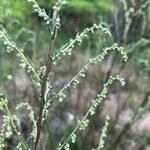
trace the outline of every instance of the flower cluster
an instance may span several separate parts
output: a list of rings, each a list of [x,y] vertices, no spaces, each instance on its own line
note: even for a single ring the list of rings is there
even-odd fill
[[[65,98],[66,98],[66,94],[65,96],[64,91],[71,87],[75,88],[80,82],[79,78],[84,78],[86,77],[86,73],[89,67],[89,66],[94,65],[98,62],[101,62],[110,50],[111,51],[116,51],[120,53],[121,54],[124,61],[127,61],[127,57],[128,58],[125,52],[124,53],[124,49],[123,47],[119,47],[116,43],[112,45],[112,46],[104,48],[101,53],[94,58],[90,59],[87,64],[85,64],[82,68],[71,80],[67,82],[64,86],[57,94],[54,92],[52,92],[52,86],[48,91],[50,92],[46,92],[47,94],[45,94],[46,98],[47,101],[45,102],[44,109],[46,113],[48,113],[48,109],[52,104],[54,100],[58,99],[60,103],[61,101],[62,103]],[[48,97],[47,95],[49,93],[50,93]],[[118,80],[120,79],[119,77]]]
[[[34,0],[26,0],[34,5],[32,5],[34,10],[34,11],[38,13],[39,17],[42,17],[46,22],[46,24],[50,24],[51,22],[51,20],[48,15],[47,15],[45,10],[40,8],[36,1]]]
[[[114,76],[110,76],[109,80],[103,85],[103,89],[101,93],[99,94],[97,94],[97,98],[93,100],[92,99],[92,104],[89,110],[89,112],[91,116],[95,114],[95,111],[97,107],[102,101],[105,97],[106,98],[108,92],[108,88],[113,82],[113,81],[117,80],[121,82],[119,83],[121,83],[123,87],[125,84],[125,82],[123,78],[122,78],[118,75]]]
[[[62,5],[63,6],[68,4],[68,1],[66,0],[58,0],[60,1],[56,1],[55,5],[53,7],[54,10],[60,11]]]
[[[21,123],[19,119],[18,119],[16,115],[11,115],[8,108],[8,100],[5,98],[1,97],[0,100],[0,110],[1,110],[5,113],[7,114],[5,115],[3,115],[2,118],[2,128],[0,132],[0,149],[3,149],[5,146],[5,140],[6,138],[10,138],[13,134],[15,132],[17,132],[17,135],[20,135],[20,132],[16,130],[19,129],[20,129],[21,125]]]
[[[101,53],[94,58],[90,59],[86,65],[84,65],[84,66],[71,80],[64,85],[64,86],[55,97],[57,97],[59,100],[59,102],[62,102],[65,97],[66,97],[64,93],[63,92],[70,87],[74,87],[74,88],[80,83],[79,78],[84,78],[86,77],[86,73],[89,67],[89,66],[94,65],[98,62],[101,62],[104,58],[106,54],[107,56],[108,51],[115,51],[119,52],[122,56],[124,61],[127,61],[127,56],[125,52],[124,51],[123,47],[119,47],[116,43],[111,46],[103,49],[102,52],[103,53]]]
[[[95,33],[96,30],[100,30],[101,31],[107,35],[111,36],[111,34],[109,30],[101,25],[98,25],[94,24],[91,28],[87,28],[82,32],[77,34],[74,40],[72,39],[70,39],[69,43],[68,43],[63,46],[62,47],[59,51],[58,49],[58,53],[53,57],[53,61],[54,65],[58,63],[56,62],[62,58],[60,57],[67,55],[71,55],[74,47],[75,45],[76,44],[81,45],[82,42],[84,38],[86,38],[88,35],[88,33]]]
[[[4,46],[5,44],[8,53],[9,53],[15,50],[17,52],[17,56],[20,60],[20,66],[27,69],[27,73],[30,73],[33,79],[37,81],[35,82],[39,83],[41,80],[36,72],[34,68],[28,60],[24,55],[23,53],[23,49],[22,49],[18,47],[17,46],[13,41],[9,39],[3,31],[0,31],[0,40],[1,38],[4,42]]]
[[[10,119],[10,117],[6,115],[3,115],[3,121],[2,128],[0,134],[0,149],[4,148],[5,145],[4,142],[5,139],[10,137],[11,135],[12,137],[13,131],[13,130],[11,126]]]
[[[104,138],[108,137],[107,136],[107,132],[109,123],[110,117],[107,115],[105,119],[105,124],[103,128],[102,127],[102,131],[99,142],[99,146],[98,146],[97,150],[99,150],[103,148],[104,148],[104,144],[105,144]]]
[[[73,131],[65,141],[62,145],[60,142],[58,149],[59,150],[60,150],[67,145],[69,145],[69,143],[68,143],[70,140],[74,142],[71,143],[75,143],[76,135],[77,130],[82,130],[86,129],[89,123],[89,119],[88,118],[89,116],[93,116],[95,113],[96,109],[102,101],[106,98],[108,91],[109,86],[112,85],[115,80],[119,81],[122,85],[123,87],[125,84],[125,82],[123,78],[122,78],[118,75],[114,76],[111,76],[108,80],[104,85],[102,90],[99,95],[98,93],[96,97],[96,98],[92,100],[91,106],[90,107],[84,117],[80,120],[78,120],[77,125],[75,129]],[[101,145],[105,143],[103,141],[102,143],[104,136],[105,138],[104,134],[105,134],[107,130],[106,129],[108,125],[108,123],[107,123],[109,119],[108,116],[106,119],[107,121],[103,130],[102,134]],[[67,146],[68,149],[66,150],[69,150],[69,146]]]
[[[33,128],[31,133],[30,136],[32,138],[35,140],[36,136],[35,138],[37,128],[36,123],[34,112],[32,109],[32,107],[27,103],[21,103],[16,106],[16,110],[18,110],[24,108],[27,110],[28,110],[29,114],[28,116],[31,121],[33,124]]]

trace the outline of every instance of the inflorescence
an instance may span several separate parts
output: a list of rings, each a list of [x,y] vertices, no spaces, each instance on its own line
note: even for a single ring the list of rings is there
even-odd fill
[[[32,5],[32,6],[34,10],[34,11],[38,13],[39,17],[42,17],[46,22],[46,24],[50,24],[52,20],[50,19],[48,15],[47,15],[45,10],[40,8],[38,4],[35,0],[26,0],[34,5]]]
[[[100,138],[98,148],[95,150],[99,150],[104,148],[105,140],[103,139],[107,137],[107,133],[109,124],[110,117],[107,115],[106,114],[105,120],[105,124],[103,128],[102,127],[102,132]]]
[[[108,88],[112,85],[115,80],[119,81],[122,85],[123,87],[125,84],[125,82],[123,78],[122,78],[118,75],[114,76],[110,76],[110,77],[107,82],[103,85],[103,87],[102,91],[98,94],[97,94],[96,98],[92,100],[91,105],[84,117],[80,120],[78,120],[77,125],[76,127],[65,141],[61,143],[60,141],[58,148],[57,149],[57,150],[61,150],[63,148],[66,150],[70,150],[70,147],[69,142],[75,143],[76,136],[76,132],[79,130],[83,130],[86,129],[89,123],[90,122],[89,117],[94,115],[96,111],[96,109],[100,104],[106,97],[108,92]],[[104,137],[103,135],[102,139]]]
[[[0,30],[0,38],[3,40],[4,44],[6,47],[8,53],[13,52],[15,50],[17,53],[16,57],[17,56],[20,60],[20,65],[22,68],[26,68],[27,69],[27,73],[31,74],[32,78],[35,80],[36,80],[37,83],[40,83],[41,80],[36,72],[34,68],[23,53],[24,52],[23,49],[18,47],[13,41],[8,38],[4,32]]]
[[[110,51],[115,51],[120,53],[124,61],[127,61],[128,58],[125,52],[124,53],[124,49],[123,47],[119,47],[116,43],[111,46],[103,49],[101,53],[94,58],[90,59],[87,64],[85,64],[79,72],[69,81],[65,84],[61,90],[57,93],[50,94],[50,96],[46,96],[46,101],[44,107],[45,113],[48,113],[48,108],[52,105],[53,101],[57,100],[57,98],[59,102],[63,102],[63,101],[66,97],[65,93],[63,92],[66,90],[71,87],[75,88],[80,82],[81,77],[82,79],[86,77],[86,73],[89,67],[98,63],[99,62],[101,62],[108,53]],[[51,87],[49,91],[52,91],[52,87]]]
[[[74,40],[72,39],[70,39],[69,43],[68,43],[63,46],[62,47],[56,54],[52,59],[53,59],[53,64],[56,65],[58,60],[60,60],[62,56],[69,55],[71,55],[73,50],[75,46],[75,44],[80,45],[82,44],[83,40],[83,39],[87,37],[89,33],[93,33],[91,34],[95,33],[96,30],[99,30],[106,34],[106,35],[111,36],[111,34],[109,30],[101,25],[94,24],[91,28],[87,28],[82,32],[77,34]]]
[[[5,146],[5,139],[10,138],[15,132],[16,137],[18,138],[19,142],[17,147],[20,148],[18,147],[25,149],[29,149],[28,146],[22,136],[21,133],[20,128],[21,130],[21,122],[19,118],[15,115],[12,115],[9,110],[8,105],[8,101],[4,96],[0,96],[0,110],[5,113],[4,114],[2,118],[3,124],[2,123],[2,128],[0,132],[0,149],[3,149]]]

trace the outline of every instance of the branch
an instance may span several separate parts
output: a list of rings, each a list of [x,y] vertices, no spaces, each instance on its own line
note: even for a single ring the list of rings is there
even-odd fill
[[[43,120],[43,113],[45,101],[45,95],[46,89],[48,78],[49,72],[51,71],[52,61],[52,52],[54,47],[54,43],[58,27],[58,23],[59,13],[60,9],[57,9],[60,5],[61,0],[57,0],[55,6],[53,7],[54,11],[53,9],[52,19],[52,23],[50,29],[51,27],[51,36],[49,44],[48,56],[46,65],[46,69],[41,86],[41,90],[40,103],[40,108],[38,117],[37,126],[37,132],[34,148],[34,150],[36,150],[37,144],[39,143],[42,126]]]

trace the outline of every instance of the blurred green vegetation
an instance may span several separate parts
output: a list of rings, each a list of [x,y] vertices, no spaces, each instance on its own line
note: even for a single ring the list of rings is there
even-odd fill
[[[48,30],[44,25],[44,28],[40,19],[41,18],[38,18],[37,14],[33,12],[32,7],[26,0],[13,0],[1,0],[0,4],[0,22],[8,31],[11,36],[12,39],[16,42],[22,47],[26,49],[27,53],[31,56],[33,53],[33,48],[37,50],[35,51],[40,55],[46,54],[47,50],[47,46],[46,41],[48,41],[49,35],[50,34],[46,31]],[[70,1],[70,4],[66,7],[64,8],[62,13],[63,15],[63,21],[62,19],[63,25],[63,31],[59,33],[57,44],[58,46],[62,45],[68,41],[70,37],[74,37],[76,30],[75,28],[84,28],[88,22],[92,23],[93,21],[93,16],[98,16],[101,14],[106,15],[110,14],[113,8],[112,2],[109,0],[100,0],[102,1],[96,0],[73,0],[75,1]],[[50,1],[48,0],[37,0],[40,6],[46,10],[49,15],[51,10],[53,4],[54,4],[55,0]],[[10,69],[16,67],[10,64],[12,63],[8,61],[6,62],[4,67],[4,62],[3,65],[3,70],[2,71],[0,80],[6,80],[6,74],[10,74]],[[73,28],[72,28],[69,23],[66,27],[65,25],[68,21],[70,19],[71,20],[75,18],[73,17],[77,18],[75,22],[79,22],[79,24]],[[83,52],[85,48],[86,49],[90,48],[89,43],[87,47],[85,42],[83,49]],[[3,59],[5,59],[6,54],[4,50],[3,53],[1,51],[1,55],[4,55]],[[31,32],[33,33],[29,40],[29,37]],[[84,21],[84,26],[81,25]],[[36,45],[34,41],[32,40],[36,40]],[[30,45],[30,47],[28,46],[26,45]],[[88,20],[87,18],[88,15]],[[32,35],[35,34],[34,36]],[[35,38],[37,39],[32,39]]]
[[[125,14],[123,4],[119,3],[115,0],[71,0],[67,6],[63,10],[61,14],[62,21],[62,25],[61,32],[57,33],[59,34],[56,45],[56,49],[67,42],[71,38],[75,37],[76,33],[82,31],[83,28],[90,26],[94,23],[100,23],[106,26],[112,30],[113,38],[109,39],[105,36],[98,32],[94,35],[90,35],[85,41],[80,49],[83,53],[84,52],[88,53],[88,55],[96,53],[104,47],[109,45],[113,42],[117,42],[121,43],[123,39],[123,33],[125,29]],[[42,55],[46,55],[48,45],[46,44],[49,39],[49,34],[48,29],[43,23],[36,13],[33,12],[32,7],[26,0],[8,0],[1,0],[0,11],[0,22],[8,31],[12,38],[16,42],[22,47],[26,49],[26,52],[30,59],[35,54],[38,56]],[[138,68],[143,68],[141,69],[149,74],[149,50],[142,50],[142,54],[140,51],[142,48],[146,49],[149,44],[149,24],[150,20],[149,13],[149,7],[145,7],[142,13],[132,17],[132,22],[128,30],[129,30],[127,36],[128,42],[124,45],[127,49],[133,49],[134,45],[139,44],[136,48],[140,49],[135,51],[134,56],[132,53],[132,59],[131,60],[132,64]],[[55,0],[50,1],[48,0],[37,0],[40,6],[45,9],[49,15]],[[134,7],[137,12],[144,2],[140,2],[128,1],[128,8]],[[143,38],[146,44],[142,46],[143,43],[137,43]],[[118,11],[118,20],[114,20],[115,14]],[[5,70],[10,70],[11,64],[10,67],[7,63]],[[136,59],[140,54],[140,58]],[[4,52],[3,50],[3,56],[5,57]],[[115,24],[118,22],[118,25]],[[139,24],[136,23],[139,22]],[[3,79],[3,77],[0,78]]]
[[[70,3],[64,10],[65,12],[70,13],[79,14],[77,15],[84,14],[93,14],[91,15],[100,14],[107,14],[111,12],[113,8],[112,1],[110,0],[73,0],[74,1],[70,1]],[[6,19],[4,18],[8,16],[24,21],[29,17],[31,16],[32,12],[32,10],[30,4],[28,4],[26,0],[14,0],[16,1],[12,0],[4,1],[6,0],[1,0],[0,11],[0,20]],[[37,0],[37,1],[41,7],[43,7],[48,13],[50,12],[50,8],[52,8],[53,3],[54,5],[55,0],[50,1],[48,0]]]
[[[83,29],[90,26],[94,23],[100,23],[104,26],[108,28],[112,31],[113,37],[110,39],[98,31],[93,35],[89,35],[81,47],[77,46],[74,50],[82,56],[79,58],[78,63],[87,57],[92,56],[97,54],[105,47],[110,45],[115,42],[124,47],[126,52],[128,53],[129,59],[125,66],[121,62],[116,59],[117,56],[115,56],[113,62],[109,61],[111,67],[106,74],[106,76],[113,72],[113,69],[119,70],[117,73],[129,68],[133,72],[136,77],[136,83],[130,83],[135,85],[136,92],[142,91],[144,96],[149,91],[150,75],[150,49],[149,51],[150,43],[150,7],[148,6],[140,12],[136,13],[146,1],[127,0],[128,11],[124,11],[123,3],[121,3],[117,0],[71,0],[69,5],[63,8],[61,15],[61,19],[62,27],[58,33],[58,37],[56,43],[56,51],[70,39],[75,37],[75,35]],[[43,22],[41,18],[39,18],[37,14],[33,12],[32,6],[25,0],[0,0],[0,28],[6,28],[11,38],[21,47],[25,50],[25,55],[33,61],[37,65],[34,67],[39,68],[45,64],[45,58],[47,54],[48,45],[49,37],[49,29]],[[0,41],[0,83],[5,84],[9,74],[16,74],[18,67],[18,63],[14,54],[7,54],[2,43]],[[48,14],[50,14],[52,6],[56,0],[37,0],[41,8],[44,8]],[[129,15],[132,19],[131,24],[128,25],[128,29],[126,39],[124,39],[124,34],[126,26],[129,22],[125,20],[125,13],[129,12],[129,8],[134,8],[134,13]],[[74,63],[76,66],[77,61],[71,58],[64,60],[70,62],[67,65]],[[128,84],[127,87],[126,92],[130,92],[133,85]],[[78,139],[79,141],[75,147],[81,147],[82,141]],[[87,139],[91,136],[85,136],[85,139]],[[96,74],[99,68],[93,73]],[[103,82],[96,81],[97,84]],[[134,96],[130,98],[134,101]],[[72,72],[68,73],[72,73],[74,70],[70,69]],[[101,75],[97,74],[98,78]],[[140,86],[137,85],[142,83],[142,85]],[[11,91],[13,96],[14,92]],[[86,140],[85,143],[89,143]],[[94,80],[98,79],[96,77]],[[65,108],[66,112],[68,110]],[[102,75],[100,78],[102,79]]]

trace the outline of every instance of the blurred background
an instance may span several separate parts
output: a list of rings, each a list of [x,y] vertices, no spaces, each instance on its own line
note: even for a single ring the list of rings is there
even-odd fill
[[[42,135],[43,141],[40,149],[54,150],[60,139],[67,136],[74,128],[78,118],[82,117],[90,106],[90,101],[101,88],[104,83],[106,82],[110,75],[119,74],[124,77],[127,84],[123,88],[118,84],[113,85],[106,99],[96,111],[96,115],[91,119],[89,127],[85,131],[78,133],[77,142],[71,146],[71,150],[90,150],[97,147],[101,129],[104,124],[104,117],[108,114],[111,118],[108,135],[104,149],[113,150],[150,150],[150,4],[150,0],[126,0],[126,4],[123,0],[72,0],[67,6],[62,9],[61,14],[61,28],[59,30],[54,53],[71,38],[75,38],[76,34],[87,27],[91,27],[94,23],[101,24],[111,30],[113,37],[110,39],[99,31],[94,34],[90,34],[83,42],[82,46],[76,46],[73,55],[69,57],[67,56],[62,59],[58,66],[53,66],[50,76],[51,82],[55,90],[59,91],[66,81],[72,78],[88,60],[90,58],[95,56],[101,52],[102,48],[109,46],[115,42],[124,47],[129,58],[127,63],[123,63],[119,56],[113,53],[109,54],[102,63],[91,67],[85,79],[81,81],[77,88],[67,90],[67,97],[65,102],[57,106],[51,107],[47,121],[44,125],[44,129]],[[37,14],[33,12],[32,6],[25,0],[0,0],[0,28],[6,28],[11,38],[21,47],[25,50],[25,55],[35,64],[36,70],[45,64],[45,60],[47,53],[50,34],[49,28]],[[0,43],[0,93],[4,93],[8,97],[11,110],[18,115],[18,113],[13,111],[17,103],[22,102],[29,102],[34,108],[35,112],[38,111],[37,107],[37,101],[40,89],[36,88],[32,83],[30,77],[26,74],[24,70],[19,67],[19,61],[14,53],[8,54],[1,40]],[[31,124],[29,123],[27,111],[22,111],[19,116],[22,121],[22,131],[26,139],[30,131]],[[42,9],[43,7],[50,16],[52,8],[55,0],[36,0]],[[12,139],[8,139],[8,149],[15,149],[15,143]]]

